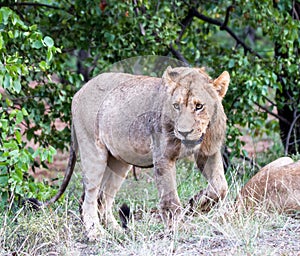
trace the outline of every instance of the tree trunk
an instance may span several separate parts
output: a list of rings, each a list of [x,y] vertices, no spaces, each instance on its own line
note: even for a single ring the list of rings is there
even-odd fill
[[[276,100],[278,108],[278,114],[284,119],[279,120],[280,130],[281,131],[280,136],[283,144],[285,148],[285,154],[296,154],[300,152],[300,119],[299,98],[293,97],[293,91],[288,87],[290,87],[288,83],[294,82],[299,79],[295,75],[288,71],[288,67],[285,65],[278,76],[278,82],[282,85],[282,90],[277,89],[276,94]],[[275,59],[286,59],[289,57],[288,52],[284,53],[281,52],[280,49],[282,47],[281,42],[275,42]],[[300,12],[300,2],[295,2],[293,8],[292,6],[291,14],[293,18],[299,20]],[[299,53],[299,46],[294,42],[294,51]],[[295,86],[292,88],[295,90]]]

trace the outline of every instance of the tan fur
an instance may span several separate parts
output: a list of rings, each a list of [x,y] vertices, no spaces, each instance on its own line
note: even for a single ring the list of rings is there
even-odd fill
[[[84,187],[84,199],[82,207],[83,220],[90,239],[96,239],[101,229],[98,213],[105,223],[118,229],[118,225],[112,213],[112,206],[114,198],[129,170],[131,165],[143,167],[154,166],[155,177],[160,199],[160,208],[167,223],[170,217],[176,216],[180,211],[180,201],[177,193],[175,164],[177,159],[194,154],[198,166],[208,181],[208,187],[197,195],[197,203],[200,208],[212,200],[216,201],[225,196],[227,189],[220,150],[225,137],[226,119],[221,102],[226,93],[229,82],[229,76],[226,71],[214,81],[205,73],[204,69],[190,68],[169,68],[165,72],[162,78],[158,78],[118,73],[104,73],[91,80],[74,96],[72,107],[73,123],[80,153]],[[97,208],[97,198],[100,198],[100,208]],[[178,109],[174,109],[174,104],[178,104]]]
[[[287,157],[280,158],[262,168],[255,176],[251,178],[241,191],[237,199],[237,205],[239,209],[246,207],[247,209],[262,205],[271,210],[276,210],[282,212],[300,211],[300,161],[294,163],[292,159]]]

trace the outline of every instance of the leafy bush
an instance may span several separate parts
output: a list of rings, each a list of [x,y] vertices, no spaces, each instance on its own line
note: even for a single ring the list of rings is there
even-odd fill
[[[47,92],[49,96],[54,91],[45,80],[41,83],[42,80],[46,78],[51,70],[51,63],[53,55],[61,50],[54,46],[54,42],[52,38],[48,36],[44,36],[38,29],[36,25],[27,26],[14,11],[5,7],[0,9],[0,21],[1,25],[0,44],[0,53],[2,57],[0,63],[0,83],[2,87],[0,98],[1,102],[0,115],[0,127],[1,131],[0,150],[0,165],[1,169],[0,174],[0,208],[11,202],[25,197],[36,196],[42,199],[48,198],[52,190],[45,184],[35,182],[28,172],[38,158],[42,162],[52,162],[56,149],[48,143],[52,141],[50,131],[45,128],[45,120],[50,123],[54,117],[46,114],[47,95],[42,93]],[[26,143],[33,138],[35,143],[39,143],[39,147],[35,150]],[[33,81],[37,81],[35,86],[30,84]],[[28,141],[22,139],[24,135]],[[46,139],[48,135],[51,139]]]

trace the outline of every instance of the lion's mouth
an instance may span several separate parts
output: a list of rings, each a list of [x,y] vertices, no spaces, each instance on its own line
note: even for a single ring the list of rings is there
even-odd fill
[[[202,134],[202,136],[197,140],[182,140],[182,143],[187,147],[195,147],[197,145],[201,144],[202,140],[203,142],[204,134]]]

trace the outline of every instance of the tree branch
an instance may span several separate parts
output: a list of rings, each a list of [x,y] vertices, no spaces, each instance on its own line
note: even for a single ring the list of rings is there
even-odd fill
[[[220,27],[221,30],[225,28],[227,25],[229,21],[230,12],[232,11],[234,6],[232,5],[228,7],[227,6],[225,19],[223,23]]]
[[[264,99],[268,101],[271,105],[277,107],[277,104],[267,97],[265,96],[263,96]]]
[[[182,28],[178,37],[176,40],[176,43],[179,43],[186,29],[191,23],[194,17],[192,9],[189,9],[187,16],[184,18],[180,24]]]
[[[292,13],[292,17],[297,20],[299,20],[300,7],[300,3],[296,1],[293,1]]]
[[[138,18],[139,14],[140,9],[139,11],[137,0],[133,0],[134,8],[134,9],[135,14]],[[144,27],[142,23],[139,23],[140,31],[143,36],[145,36],[146,32],[145,34],[145,30]]]
[[[285,151],[285,155],[287,155],[289,151],[288,150],[289,148],[291,135],[295,125],[296,125],[296,123],[300,117],[300,115],[299,113],[293,121],[288,132],[286,140]]]
[[[226,21],[226,17],[224,22],[219,21],[219,20],[208,17],[199,12],[194,8],[192,8],[194,16],[204,21],[214,25],[219,26],[221,30],[224,30],[233,37],[238,44],[242,45],[243,49],[244,47],[245,55],[248,51],[249,52],[254,55],[261,59],[263,58],[256,52],[254,50],[244,43],[244,41],[239,38],[227,25],[225,21]],[[230,9],[227,8],[227,13],[226,11],[227,23],[229,19],[229,17]]]
[[[62,8],[60,8],[56,6],[46,4],[31,2],[14,2],[16,3],[6,4],[0,4],[0,9],[1,7],[5,7],[22,6],[27,6],[42,7],[46,7],[48,8],[60,10]]]
[[[181,52],[175,49],[171,43],[169,46],[169,48],[170,50],[175,57],[181,61],[187,64],[188,66],[189,64],[189,63],[184,57],[181,53]]]
[[[265,111],[269,114],[273,116],[279,120],[280,120],[287,124],[290,124],[290,122],[286,119],[283,117],[279,115],[274,113],[267,108],[263,106],[258,103],[255,103],[256,106],[257,104],[257,106]]]

